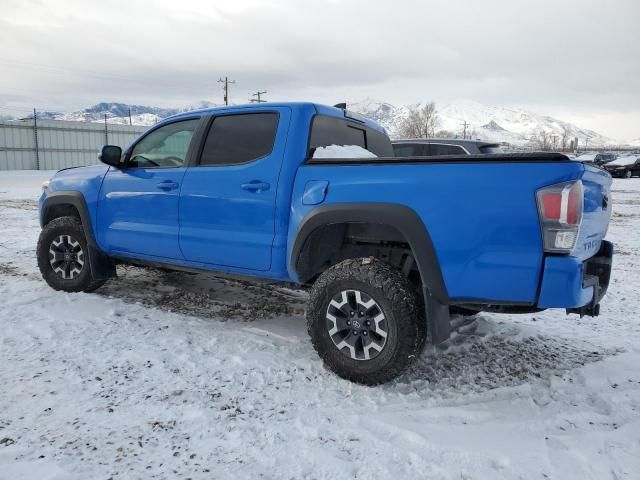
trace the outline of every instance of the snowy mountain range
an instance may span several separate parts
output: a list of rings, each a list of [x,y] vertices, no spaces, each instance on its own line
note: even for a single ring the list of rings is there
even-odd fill
[[[521,108],[501,106],[490,106],[469,100],[459,100],[443,105],[437,105],[439,122],[437,130],[445,131],[454,136],[462,137],[462,123],[467,121],[467,137],[489,141],[502,142],[520,146],[529,143],[532,135],[538,135],[542,132],[556,136],[558,143],[566,131],[567,138],[577,138],[582,146],[588,137],[588,146],[618,145],[624,143],[599,133],[553,117],[532,112]],[[220,106],[211,102],[202,101],[195,104],[177,108],[166,108],[118,103],[100,103],[88,108],[68,113],[54,112],[43,112],[39,114],[40,118],[74,121],[102,122],[106,113],[108,123],[129,124],[129,108],[131,113],[131,122],[135,125],[151,125],[168,116],[185,111]],[[386,128],[391,137],[397,137],[402,123],[412,106],[398,106],[368,98],[361,101],[348,104],[348,109],[364,115],[378,122]],[[631,143],[640,145],[640,138]]]
[[[445,105],[436,105],[439,119],[437,130],[447,131],[454,136],[462,136],[463,122],[467,122],[467,136],[476,139],[509,143],[515,145],[523,145],[528,144],[532,135],[538,135],[542,132],[562,138],[565,131],[568,138],[578,138],[581,145],[588,138],[588,144],[593,146],[614,145],[620,144],[620,141],[607,137],[599,133],[547,115],[538,114],[521,108],[498,106],[489,106],[470,100],[458,100]],[[410,106],[398,106],[369,99],[347,105],[348,108],[364,115],[382,124],[392,137],[397,136],[402,122],[408,114]]]
[[[60,112],[38,112],[38,118],[70,121],[103,122],[106,113],[108,123],[119,124],[129,124],[129,113],[131,116],[131,123],[134,125],[152,125],[167,117],[178,113],[205,108],[220,106],[221,105],[206,101],[197,102],[199,103],[178,108],[167,108],[137,105],[130,105],[122,103],[110,102],[102,102],[87,108],[71,112],[64,113]]]

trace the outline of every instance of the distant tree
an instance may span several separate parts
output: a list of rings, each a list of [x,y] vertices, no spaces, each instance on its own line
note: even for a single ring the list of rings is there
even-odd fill
[[[435,136],[435,132],[439,122],[438,115],[435,102],[431,101],[422,106],[419,104],[409,108],[409,113],[400,126],[399,131],[400,138],[429,138]]]
[[[566,125],[562,125],[561,142],[561,147],[563,152],[567,150],[569,141],[570,131]]]
[[[532,147],[539,150],[546,151],[551,149],[551,145],[552,137],[549,133],[543,130],[536,134],[531,135],[530,139],[530,143]]]
[[[454,133],[448,130],[438,130],[434,135],[435,138],[458,138],[458,136]]]

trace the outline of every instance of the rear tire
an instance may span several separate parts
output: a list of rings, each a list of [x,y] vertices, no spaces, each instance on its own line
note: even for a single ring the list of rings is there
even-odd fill
[[[389,381],[398,376],[422,351],[426,338],[426,321],[415,289],[403,274],[391,266],[373,258],[346,259],[322,273],[311,289],[307,315],[308,331],[314,347],[327,367],[341,377],[354,382],[369,385],[375,385]]]
[[[625,178],[629,179],[630,178],[632,177],[632,172],[629,170],[628,169],[625,173]]]
[[[42,229],[37,246],[37,254],[38,266],[44,279],[52,288],[69,292],[90,292],[102,286],[106,281],[105,279],[99,280],[94,279],[91,272],[86,239],[82,225],[76,217],[66,216],[57,218],[51,221]]]

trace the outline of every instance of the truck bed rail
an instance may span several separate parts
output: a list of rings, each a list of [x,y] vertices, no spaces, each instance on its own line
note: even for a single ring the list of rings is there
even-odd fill
[[[309,158],[306,162],[307,165],[350,165],[393,164],[438,163],[537,163],[572,162],[566,155],[560,153],[544,152],[534,152],[532,153],[490,154],[454,155],[426,156],[406,157],[373,157],[351,158],[333,158],[327,157]]]

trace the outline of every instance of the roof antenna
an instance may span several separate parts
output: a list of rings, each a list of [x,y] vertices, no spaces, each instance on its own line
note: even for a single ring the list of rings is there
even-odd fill
[[[334,105],[335,108],[337,108],[341,109],[346,110],[347,106],[346,102],[342,103],[339,103]]]

